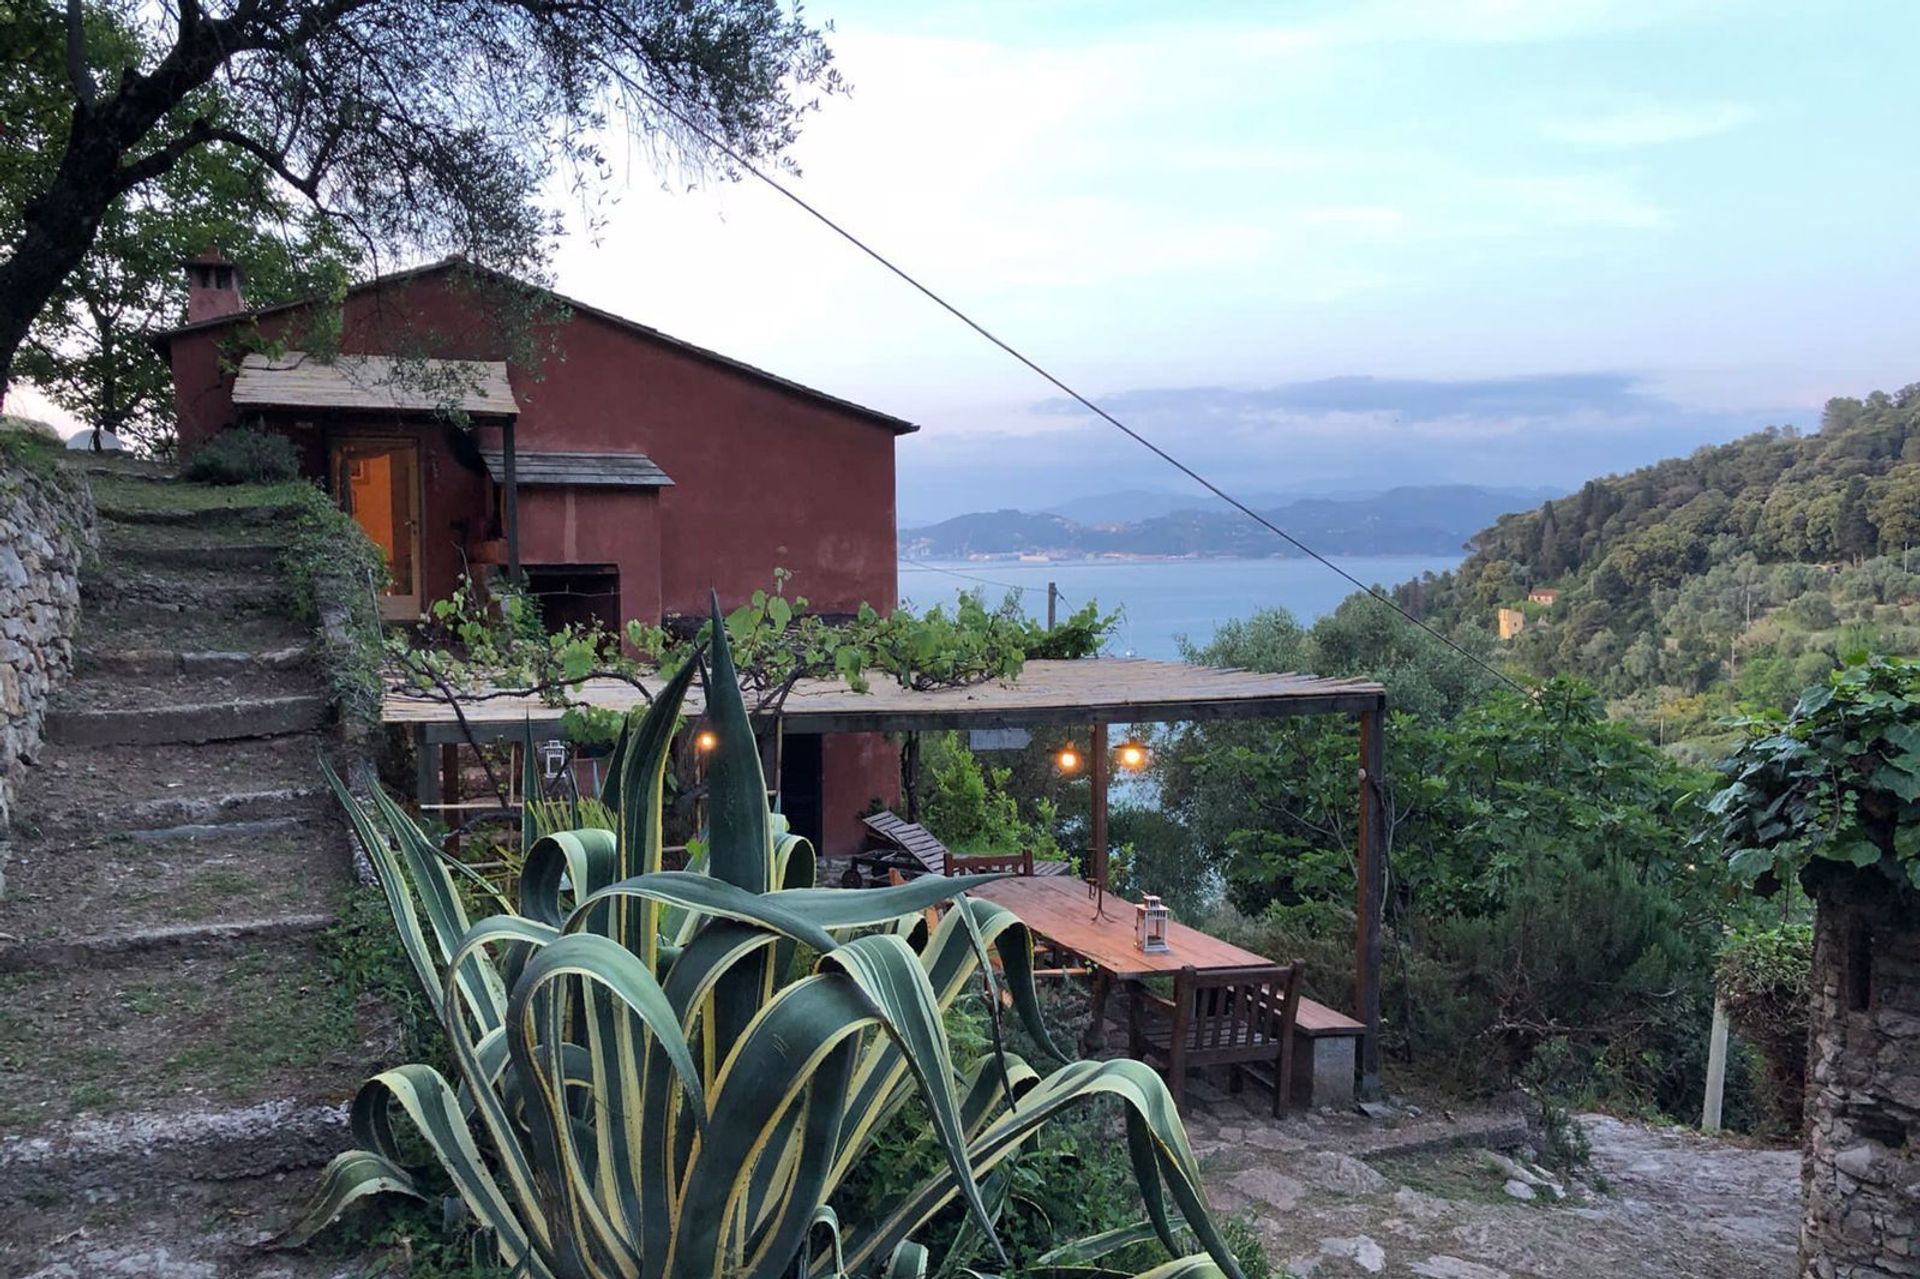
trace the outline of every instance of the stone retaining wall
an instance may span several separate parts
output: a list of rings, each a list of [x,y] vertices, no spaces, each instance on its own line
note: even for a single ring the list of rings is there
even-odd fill
[[[1806,1207],[1802,1238],[1802,1273],[1805,1279],[1889,1279],[1920,1276],[1920,894],[1902,891],[1878,876],[1846,871],[1830,875],[1819,885],[1805,1148]]]
[[[74,473],[44,471],[0,455],[0,845],[6,840],[14,788],[24,760],[32,757],[42,741],[42,727],[49,700],[71,671],[74,637],[79,615],[79,580],[82,558],[94,543],[94,509],[85,481]]]

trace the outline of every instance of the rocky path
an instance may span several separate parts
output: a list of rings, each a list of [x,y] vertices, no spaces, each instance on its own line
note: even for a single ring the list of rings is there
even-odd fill
[[[357,1006],[319,943],[350,877],[346,836],[319,789],[329,703],[275,564],[273,512],[222,506],[163,480],[119,477],[95,483],[102,543],[98,563],[85,573],[77,671],[48,719],[48,745],[21,783],[0,914],[0,1276],[160,1275],[165,1276],[330,1274],[323,1262],[259,1255],[244,1246],[265,1232],[343,1141],[342,1101],[350,1096],[391,1033],[375,1010]]]
[[[1673,1279],[1789,1279],[1794,1274],[1800,1198],[1798,1152],[1763,1148],[1597,1115],[1583,1117],[1594,1147],[1591,1167],[1568,1183],[1564,1202],[1543,1191],[1530,1200],[1516,1198],[1486,1148],[1519,1146],[1523,1130],[1514,1116],[1482,1115],[1421,1119],[1383,1125],[1354,1116],[1298,1115],[1280,1124],[1217,1092],[1197,1107],[1188,1122],[1217,1208],[1242,1214],[1266,1242],[1275,1265],[1305,1279],[1343,1279],[1371,1275],[1448,1279]]]

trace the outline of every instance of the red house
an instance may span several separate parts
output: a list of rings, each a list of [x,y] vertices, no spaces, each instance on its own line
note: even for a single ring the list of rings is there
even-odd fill
[[[390,618],[405,618],[450,592],[469,567],[515,561],[551,620],[654,621],[705,614],[710,588],[730,607],[771,582],[776,566],[793,571],[791,589],[827,615],[896,605],[895,443],[913,424],[806,387],[620,317],[452,259],[354,286],[338,309],[310,302],[246,310],[238,267],[211,254],[189,264],[188,323],[159,339],[173,374],[181,449],[185,455],[228,426],[253,425],[293,439],[305,466],[388,554],[394,580],[385,601]],[[882,738],[831,737],[816,756],[788,741],[782,788],[796,827],[836,854],[859,842],[858,814],[875,795],[891,801],[898,786],[896,757]]]

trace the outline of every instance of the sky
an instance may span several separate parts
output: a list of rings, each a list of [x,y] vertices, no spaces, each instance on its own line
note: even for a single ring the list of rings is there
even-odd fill
[[[852,92],[823,102],[793,152],[793,188],[1014,345],[1231,489],[1310,492],[1441,481],[1576,487],[1583,481],[1779,422],[1814,427],[1825,399],[1920,381],[1915,101],[1911,89],[1920,4],[1896,0],[1338,0],[1332,3],[1128,3],[1124,0],[813,0]],[[641,147],[613,145],[618,198],[563,243],[554,265],[561,291],[923,426],[899,450],[902,522],[1128,489],[1181,489],[1183,480],[760,184],[664,182]]]

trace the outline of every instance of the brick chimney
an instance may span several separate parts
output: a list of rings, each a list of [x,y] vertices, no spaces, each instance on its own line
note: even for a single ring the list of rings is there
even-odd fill
[[[241,290],[244,279],[244,269],[224,257],[217,248],[209,247],[196,257],[181,264],[186,268],[188,281],[187,322],[191,324],[239,313],[246,309]]]

